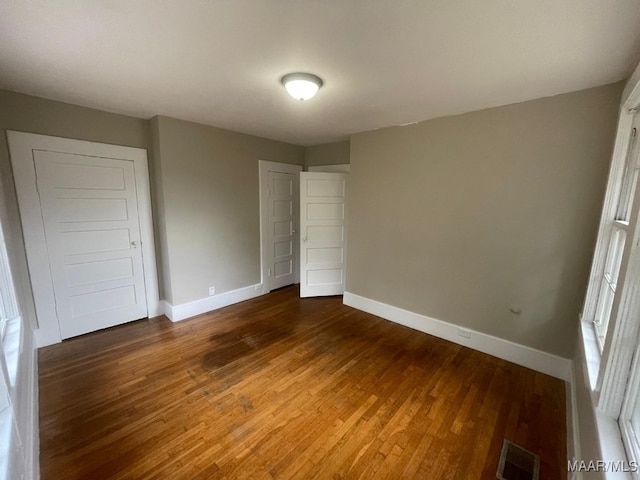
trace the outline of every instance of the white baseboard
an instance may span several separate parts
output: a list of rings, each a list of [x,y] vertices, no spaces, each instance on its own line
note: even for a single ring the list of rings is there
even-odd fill
[[[39,456],[39,448],[40,444],[39,437],[39,409],[38,372],[38,356],[37,349],[33,348],[32,362],[34,362],[31,371],[30,385],[29,386],[31,402],[30,409],[31,418],[30,427],[30,438],[26,439],[26,464],[28,469],[26,478],[40,479]]]
[[[34,331],[34,343],[36,348],[40,348],[59,343],[62,341],[59,332],[55,332],[51,329],[46,329],[42,327]]]
[[[159,305],[161,312],[171,320],[171,316],[173,315],[173,306],[165,300],[160,300]]]
[[[571,361],[570,379],[566,385],[566,406],[567,428],[567,460],[571,462],[584,459],[581,454],[579,424],[579,415],[577,402],[576,381],[575,360]],[[582,480],[583,476],[581,471],[568,472],[568,480]]]
[[[149,318],[153,318],[164,314],[173,322],[179,321],[226,306],[256,297],[265,294],[263,284],[256,284],[187,303],[174,306],[165,300],[161,300],[153,311],[149,312]],[[39,348],[62,342],[58,332],[41,328],[35,331],[35,346]]]
[[[344,304],[391,321],[482,352],[566,381],[570,381],[571,369],[571,360],[497,337],[409,311],[345,291],[343,298]]]
[[[171,321],[175,322],[190,318],[194,316],[257,297],[264,294],[263,284],[257,284],[226,292],[187,303],[178,305],[172,305],[165,300],[161,301],[165,314]]]

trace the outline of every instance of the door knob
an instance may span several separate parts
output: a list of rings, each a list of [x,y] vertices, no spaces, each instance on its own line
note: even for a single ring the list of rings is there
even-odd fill
[[[132,240],[131,245],[133,248],[137,248],[140,242],[136,241],[133,241]]]
[[[305,244],[307,242],[307,238],[305,235],[303,238],[302,236],[302,240]]]

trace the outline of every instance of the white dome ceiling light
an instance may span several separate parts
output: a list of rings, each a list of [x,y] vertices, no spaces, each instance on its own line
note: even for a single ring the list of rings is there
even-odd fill
[[[323,82],[321,78],[315,75],[308,73],[291,73],[282,77],[281,81],[288,93],[295,99],[301,101],[311,99],[323,85]]]

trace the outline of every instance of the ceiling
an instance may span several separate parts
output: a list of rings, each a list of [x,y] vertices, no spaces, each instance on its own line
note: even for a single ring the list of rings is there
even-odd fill
[[[0,0],[0,88],[144,118],[160,114],[303,145],[311,145],[344,139],[352,133],[528,100],[610,83],[628,77],[640,58],[640,0],[113,0]],[[314,99],[302,103],[287,96],[279,81],[284,73],[304,70],[321,76],[326,83]]]

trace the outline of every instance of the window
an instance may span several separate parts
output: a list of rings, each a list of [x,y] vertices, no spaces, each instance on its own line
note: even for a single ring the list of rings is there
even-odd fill
[[[619,420],[623,441],[629,459],[637,463],[640,462],[640,375],[637,373],[640,372],[639,358],[636,351],[636,354],[631,377],[623,405]]]
[[[640,67],[639,65],[625,89],[600,225],[582,317],[582,326],[586,364],[593,395],[594,406],[613,429],[605,435],[604,444],[616,437],[621,438],[628,460],[640,465],[640,193],[638,189],[640,166],[640,114],[636,113],[640,106]]]
[[[2,230],[2,226],[0,223],[0,480],[22,478],[25,466],[20,435],[16,427],[16,379],[18,371],[22,322],[20,316],[7,254],[5,241]]]
[[[7,375],[6,382],[10,389],[15,385],[17,370],[20,341],[20,333],[21,322],[12,278],[7,254],[5,241],[1,224],[0,227],[0,347],[1,369]]]
[[[638,173],[638,150],[634,147],[638,146],[637,137],[638,126],[632,130],[619,189],[618,203],[614,217],[609,220],[609,239],[606,250],[606,258],[602,275],[600,289],[593,321],[600,350],[603,350],[615,300],[619,274],[623,260],[632,211],[632,206]],[[635,115],[634,124],[639,123],[640,115]]]

